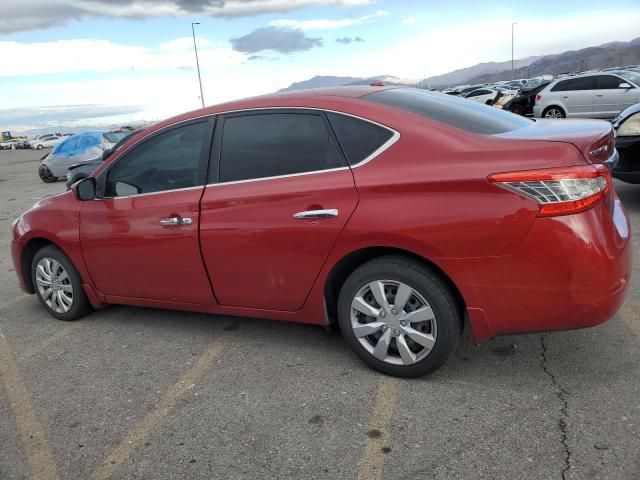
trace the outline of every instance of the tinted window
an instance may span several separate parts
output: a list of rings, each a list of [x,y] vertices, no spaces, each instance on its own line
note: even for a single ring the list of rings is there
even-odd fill
[[[569,80],[562,80],[564,81],[560,81],[553,86],[550,91],[554,92],[557,91],[565,91],[569,82]]]
[[[625,80],[611,75],[600,75],[596,77],[596,89],[617,89],[621,83],[625,83]]]
[[[583,77],[579,78],[576,78],[569,80],[565,90],[568,91],[590,90],[594,89],[595,77]]]
[[[200,184],[199,178],[201,151],[203,144],[207,141],[208,125],[205,121],[176,128],[153,137],[123,156],[108,172],[105,195],[109,197],[122,196],[140,193],[149,193],[161,191],[192,187]]]
[[[285,175],[326,169],[341,166],[339,156],[323,117],[319,115],[298,113],[272,113],[227,117],[224,122],[220,155],[220,181],[225,182]]]
[[[341,145],[349,163],[352,165],[356,164],[364,160],[372,154],[388,141],[394,133],[387,129],[363,120],[344,115],[329,113],[329,119]]]
[[[451,126],[468,131],[481,134],[498,134],[529,126],[532,120],[475,102],[435,92],[429,92],[417,89],[399,88],[394,88],[365,95],[362,99],[402,109]]]

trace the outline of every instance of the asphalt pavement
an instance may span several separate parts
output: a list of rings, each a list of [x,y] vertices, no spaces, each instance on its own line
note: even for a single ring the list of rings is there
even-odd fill
[[[42,478],[51,479],[302,479],[640,479],[640,281],[635,274],[626,303],[615,318],[596,328],[566,332],[500,337],[475,346],[467,329],[455,356],[437,373],[419,380],[393,379],[374,372],[361,363],[337,334],[328,334],[321,328],[273,321],[116,306],[103,309],[77,322],[63,323],[49,316],[35,298],[19,291],[10,256],[10,225],[14,218],[43,196],[64,191],[64,183],[43,184],[37,175],[39,151],[1,151],[0,156],[0,316],[0,479]],[[633,222],[635,271],[640,272],[640,186],[615,184]]]

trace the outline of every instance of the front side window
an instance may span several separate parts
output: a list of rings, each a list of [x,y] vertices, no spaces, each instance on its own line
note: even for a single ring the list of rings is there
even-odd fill
[[[105,188],[105,197],[115,197],[164,191],[192,187],[202,184],[200,177],[200,167],[202,147],[208,140],[209,128],[207,121],[179,127],[155,136],[139,145],[119,159],[108,172]]]
[[[338,152],[323,117],[318,114],[296,113],[261,113],[255,114],[227,117],[224,121],[220,152],[220,182],[227,182],[271,177],[323,170],[342,166]]]
[[[596,77],[596,89],[618,89],[620,84],[625,83],[625,80],[615,76],[611,75],[600,75]]]

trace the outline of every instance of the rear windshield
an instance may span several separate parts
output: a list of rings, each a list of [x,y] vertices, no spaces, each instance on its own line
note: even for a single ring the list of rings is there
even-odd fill
[[[366,95],[361,99],[394,107],[417,114],[430,119],[447,124],[460,129],[479,134],[500,134],[529,126],[532,121],[520,116],[492,107],[487,106],[465,99],[439,93],[407,88],[399,88],[384,90]]]

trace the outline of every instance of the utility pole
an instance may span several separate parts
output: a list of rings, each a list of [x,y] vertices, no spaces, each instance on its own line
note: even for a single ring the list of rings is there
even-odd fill
[[[511,30],[512,30],[511,55],[511,66],[512,80],[514,80],[514,28],[516,24],[517,23],[513,21]]]
[[[199,63],[195,34],[194,25],[198,25],[201,23],[197,22],[192,22],[192,32],[194,44],[194,48],[196,59],[197,70],[200,90],[200,96],[203,109],[205,107],[205,103],[203,95],[203,93]]]

